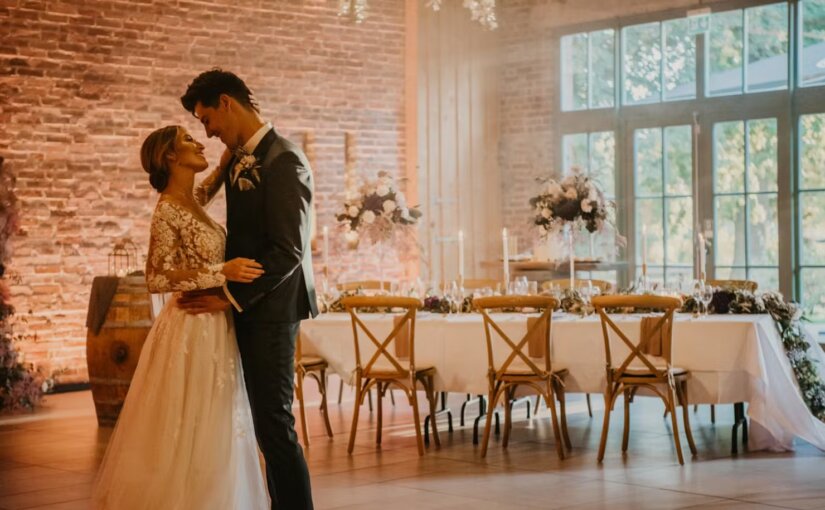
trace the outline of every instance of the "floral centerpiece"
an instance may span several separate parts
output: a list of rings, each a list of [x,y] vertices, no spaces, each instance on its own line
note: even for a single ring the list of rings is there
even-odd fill
[[[603,230],[606,224],[613,224],[615,204],[607,200],[595,182],[587,176],[578,168],[574,167],[569,174],[560,181],[550,179],[542,182],[544,189],[540,194],[531,198],[529,202],[535,213],[533,223],[538,226],[542,238],[562,232],[566,226],[569,230],[568,242],[570,263],[570,289],[575,288],[575,279],[573,236],[573,231],[582,227],[592,234]],[[617,241],[621,243],[623,238],[619,237]]]
[[[386,171],[380,171],[375,181],[365,183],[358,191],[348,190],[341,212],[336,217],[342,227],[349,246],[355,248],[363,236],[373,244],[391,240],[393,236],[415,225],[423,214],[414,206],[408,206],[404,194],[398,190],[392,177]]]
[[[583,174],[579,168],[573,168],[570,174],[566,176],[560,181],[549,179],[544,184],[544,190],[538,195],[530,198],[530,204],[535,210],[534,224],[538,226],[543,235],[560,232],[566,225],[580,224],[591,233],[600,232],[608,222],[612,222],[612,211],[614,204],[606,200],[603,193],[593,180]]]

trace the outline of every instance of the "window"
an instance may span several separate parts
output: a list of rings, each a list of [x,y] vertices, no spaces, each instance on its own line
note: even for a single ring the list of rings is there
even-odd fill
[[[800,276],[802,303],[811,310],[812,319],[825,320],[825,173],[823,169],[825,165],[825,114],[801,115],[799,129],[800,137],[799,160],[799,202],[801,227]]]
[[[634,130],[634,159],[636,246],[642,246],[642,233],[646,233],[648,276],[650,280],[663,282],[668,285],[692,277],[693,269],[692,140],[691,125],[681,125],[662,128],[647,128]],[[636,251],[637,276],[641,274],[642,256],[641,250]]]
[[[561,37],[562,97],[562,110],[567,111],[584,110],[592,108],[605,108],[614,106],[615,35],[611,28],[587,33],[580,33]]]
[[[788,82],[788,4],[780,3],[739,10],[714,13],[711,17],[707,60],[708,66],[708,96],[717,96],[785,89]]]
[[[757,281],[761,289],[778,289],[778,258],[777,159],[777,124],[775,119],[716,123],[713,132],[715,230],[716,247],[714,251],[715,257],[716,279],[749,279]]]
[[[825,0],[804,0],[800,5],[801,36],[800,47],[801,45],[800,80],[802,86],[825,85]]]
[[[613,131],[571,134],[563,136],[563,158],[564,172],[568,173],[572,168],[577,167],[586,175],[596,182],[608,200],[615,200],[615,136]],[[595,235],[583,230],[574,237],[576,256],[582,258],[596,258],[604,260],[613,260],[615,256],[615,231],[606,231]],[[591,277],[597,277],[594,273]]]

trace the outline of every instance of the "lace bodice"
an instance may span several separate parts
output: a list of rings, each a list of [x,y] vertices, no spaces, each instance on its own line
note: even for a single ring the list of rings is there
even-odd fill
[[[222,286],[226,281],[222,272],[226,236],[224,230],[208,217],[204,218],[168,197],[161,195],[152,218],[149,250],[146,271],[147,285],[151,293],[197,290]]]

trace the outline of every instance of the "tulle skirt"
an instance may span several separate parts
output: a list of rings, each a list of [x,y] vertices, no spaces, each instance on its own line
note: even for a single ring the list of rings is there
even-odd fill
[[[163,308],[147,338],[128,394],[98,474],[93,491],[92,507],[99,510],[210,510],[253,510],[270,508],[260,466],[252,419],[230,312],[189,316],[175,306],[173,298]]]

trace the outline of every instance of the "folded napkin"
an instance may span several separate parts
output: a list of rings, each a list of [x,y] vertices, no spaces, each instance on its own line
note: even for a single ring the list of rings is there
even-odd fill
[[[90,329],[94,335],[98,335],[104,322],[112,300],[117,290],[119,279],[117,276],[98,276],[93,279],[86,321],[86,327]]]
[[[545,356],[546,344],[546,322],[533,331],[528,340],[528,357],[533,358],[542,358]],[[541,317],[527,317],[527,332],[530,332],[531,328],[533,328],[537,321],[541,321]],[[520,340],[514,340],[517,345]]]
[[[654,333],[657,324],[661,319],[660,315],[656,317],[642,317],[640,324],[640,350],[644,353],[652,356],[663,357],[670,360],[671,341],[670,343],[671,330],[670,323],[666,320],[660,329]]]
[[[408,359],[410,354],[410,321],[408,321],[400,330],[395,338],[395,355],[399,358],[403,359],[406,358]],[[393,329],[403,320],[406,314],[402,314],[393,316]]]

